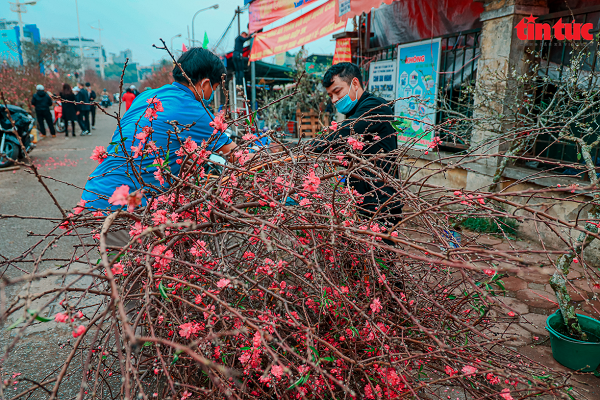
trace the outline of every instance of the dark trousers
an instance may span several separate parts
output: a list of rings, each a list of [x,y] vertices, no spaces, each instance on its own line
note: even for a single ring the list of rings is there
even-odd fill
[[[232,59],[235,72],[236,84],[239,85],[243,85],[244,71],[245,67],[244,62],[242,56],[242,54],[234,51]]]
[[[46,136],[45,122],[46,124],[47,122],[51,135],[56,135],[52,115],[50,110],[36,110],[36,114],[39,130],[41,135]]]
[[[79,111],[78,118],[78,122],[80,127],[82,131],[89,131],[89,110],[85,110],[87,111]]]
[[[375,222],[378,222],[380,224],[383,222],[390,224],[390,226],[386,226],[386,230],[394,226],[402,220],[402,210],[403,206],[401,205],[392,208],[386,208],[382,210],[378,213],[378,217],[375,217]],[[377,204],[372,203],[368,203],[359,206],[362,208],[359,213],[368,218],[372,218],[377,211]],[[392,247],[395,243],[392,241],[387,239],[383,239],[383,242]]]
[[[96,107],[94,106],[92,106],[90,111],[91,115],[91,126],[94,127],[95,125]]]
[[[72,136],[76,136],[75,133],[75,121],[73,120],[64,120],[65,126],[65,136],[68,137],[69,129],[69,123],[71,124],[72,130]]]

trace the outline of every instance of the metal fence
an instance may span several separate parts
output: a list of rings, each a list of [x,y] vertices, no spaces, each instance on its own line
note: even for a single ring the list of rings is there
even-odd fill
[[[480,54],[480,47],[481,29],[474,29],[441,36],[440,78],[438,84],[438,102],[439,110],[436,115],[438,123],[454,118],[471,117],[473,98],[465,88],[475,83],[477,68],[477,60]],[[446,150],[458,151],[468,147],[468,139],[470,132],[458,123],[441,135],[442,143]],[[379,48],[371,49],[364,54],[363,68],[365,75],[365,81],[368,81],[369,62],[397,59],[397,45],[393,45]]]
[[[539,76],[549,77],[549,83],[540,88],[538,98],[540,102],[549,103],[557,85],[566,78],[565,69],[571,62],[573,51],[579,43],[566,40],[558,40],[554,38],[551,40],[537,41],[536,50],[539,54],[540,64]],[[600,26],[600,5],[571,11],[558,12],[539,17],[536,22],[549,23],[552,27],[561,17],[564,22],[591,23],[595,26],[591,31],[596,39],[587,47],[591,55],[582,66],[583,71],[599,73],[600,67],[600,61],[597,56],[599,50],[597,36]],[[549,135],[545,134],[539,136],[529,154],[539,158],[568,163],[578,164],[578,148],[573,142],[557,141]],[[592,153],[593,159],[600,160],[600,148],[595,148]],[[581,173],[576,169],[571,169],[574,175]],[[575,127],[574,132],[578,134]]]
[[[475,84],[477,72],[477,63],[480,53],[481,28],[442,36],[441,43],[440,78],[438,84],[438,105],[437,122],[440,123],[452,119],[472,118],[473,96],[467,87]],[[471,132],[469,126],[465,126],[460,122],[454,125],[446,127],[445,132],[440,133],[442,144],[448,150],[461,150],[468,147]]]

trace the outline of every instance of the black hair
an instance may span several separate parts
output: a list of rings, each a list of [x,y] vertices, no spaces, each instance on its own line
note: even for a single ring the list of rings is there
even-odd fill
[[[220,83],[222,75],[226,73],[226,69],[223,63],[219,57],[210,51],[200,47],[194,47],[189,49],[179,57],[178,62],[181,66],[181,69],[175,64],[172,75],[175,81],[187,85],[189,82],[184,76],[181,70],[182,68],[193,84],[208,78],[213,86],[216,83]]]
[[[323,81],[323,85],[327,88],[331,86],[333,82],[334,77],[337,76],[343,81],[350,85],[352,80],[357,77],[361,88],[363,87],[363,83],[361,73],[359,67],[355,64],[347,62],[343,62],[334,65],[328,69],[324,75]]]
[[[85,85],[86,87],[90,87],[91,86],[90,82],[86,82]]]
[[[126,93],[133,93],[132,89],[128,88],[126,89]]]

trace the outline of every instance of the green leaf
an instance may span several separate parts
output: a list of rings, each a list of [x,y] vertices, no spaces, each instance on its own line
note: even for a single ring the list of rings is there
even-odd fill
[[[162,281],[160,281],[159,284],[159,291],[161,295],[167,302],[171,302],[171,301],[168,296],[166,292],[165,288],[162,283]]]
[[[176,363],[179,359],[179,354],[180,354],[184,351],[182,350],[177,350],[174,355],[173,360],[171,364],[172,365]]]
[[[247,346],[246,347],[242,347],[240,350],[244,351],[247,350],[249,350],[253,347]]]
[[[293,389],[293,388],[303,384],[307,381],[310,375],[310,373],[309,373],[306,375],[301,377],[294,383],[286,389],[286,391],[289,390]]]
[[[349,328],[351,329],[353,333],[353,337],[355,337],[359,336],[359,333],[357,328],[353,327]]]
[[[450,294],[451,295],[447,295],[447,298],[451,300],[453,300],[457,298],[457,296]]]
[[[148,341],[144,343],[143,346],[144,347],[152,346],[153,343]]]
[[[52,318],[48,318],[37,315],[35,318],[37,320],[41,322],[48,322],[53,320]],[[26,311],[32,316],[36,315],[37,313],[37,311],[29,309]]]
[[[314,359],[318,359],[319,358],[319,354],[316,348],[312,346],[309,346],[309,347],[312,351],[314,354],[316,358]]]
[[[24,321],[24,319],[23,317],[19,317],[16,321],[7,328],[5,329],[7,330],[11,330],[18,326],[20,323]]]
[[[381,259],[377,258],[375,258],[375,260],[379,265],[381,267],[384,269],[388,270],[389,268]]]
[[[577,160],[580,161],[582,157],[580,153],[578,153],[577,156]]]
[[[320,361],[327,361],[332,362],[336,360],[334,357],[324,357],[326,358],[321,358]]]

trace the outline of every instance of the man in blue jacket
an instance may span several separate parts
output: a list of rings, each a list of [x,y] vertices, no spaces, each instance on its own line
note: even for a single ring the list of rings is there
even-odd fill
[[[104,158],[90,176],[81,199],[86,200],[86,207],[102,209],[118,207],[107,202],[116,188],[126,184],[132,192],[138,189],[151,191],[153,186],[167,188],[168,184],[160,175],[156,176],[156,159],[164,160],[163,169],[168,169],[175,177],[179,174],[181,166],[175,153],[182,147],[180,141],[183,142],[189,137],[199,145],[204,141],[209,144],[207,150],[214,152],[230,153],[236,146],[224,132],[214,133],[214,128],[210,126],[212,115],[202,103],[209,105],[217,89],[226,70],[221,60],[210,51],[200,48],[191,48],[180,57],[178,62],[191,82],[191,86],[179,67],[175,66],[172,73],[174,82],[157,89],[144,91],[137,96],[122,118],[110,141],[107,151],[111,156]],[[178,141],[172,132],[174,128],[169,121],[176,121],[181,125],[193,125],[181,133]],[[135,157],[132,163],[125,162],[120,144],[122,140],[129,153]],[[141,149],[145,146],[155,149],[151,155],[136,155],[136,149]],[[144,186],[137,180],[136,175],[140,176]]]

